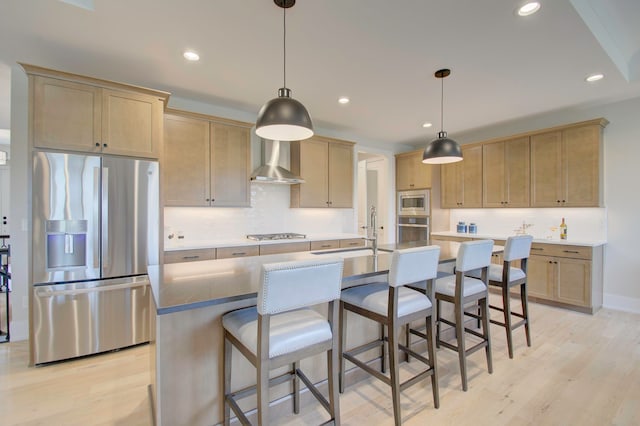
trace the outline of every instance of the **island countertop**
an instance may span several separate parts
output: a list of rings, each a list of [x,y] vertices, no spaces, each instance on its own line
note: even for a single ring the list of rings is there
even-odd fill
[[[396,249],[428,245],[424,242],[403,244],[381,244],[377,256],[371,255],[371,249],[351,249],[293,253],[237,258],[154,265],[147,267],[156,308],[156,314],[160,315],[256,297],[259,286],[260,272],[263,264],[296,260],[323,259],[327,256],[344,257],[343,287],[347,287],[355,280],[387,273],[391,262],[391,252]],[[433,243],[441,247],[440,263],[450,262],[455,260],[460,243],[441,241]]]

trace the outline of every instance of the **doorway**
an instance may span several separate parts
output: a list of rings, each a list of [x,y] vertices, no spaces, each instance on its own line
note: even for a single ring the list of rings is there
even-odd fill
[[[357,223],[358,233],[364,237],[370,234],[371,207],[375,207],[377,214],[377,226],[378,242],[382,244],[394,241],[395,237],[393,226],[389,224],[389,220],[393,220],[393,205],[389,201],[394,199],[388,195],[392,187],[392,182],[389,178],[390,174],[389,161],[384,155],[364,152],[358,152],[357,192],[358,196],[357,211]]]

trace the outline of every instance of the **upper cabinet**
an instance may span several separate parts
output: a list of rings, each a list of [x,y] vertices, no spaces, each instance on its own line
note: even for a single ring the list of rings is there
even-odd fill
[[[441,165],[441,208],[477,208],[482,207],[482,164],[482,145],[475,145],[473,146],[462,146],[462,150],[463,160],[459,162],[446,164]]]
[[[396,155],[396,189],[399,191],[431,188],[432,182],[432,165],[422,163],[423,150],[409,152]]]
[[[157,159],[160,155],[163,133],[163,112],[168,93],[110,82],[42,68],[28,65],[22,65],[30,78],[31,95],[32,144],[37,148],[66,150],[90,153],[99,153]]]
[[[599,207],[602,202],[602,187],[601,183],[602,167],[602,135],[606,120],[595,120],[595,121],[531,136],[531,207]]]
[[[482,144],[483,154],[483,207],[529,207],[530,169],[530,152],[529,137],[522,137],[498,142]]]
[[[163,166],[164,183],[163,188],[165,206],[183,206],[248,207],[250,203],[250,124],[172,110],[165,117],[165,132]]]
[[[303,141],[296,141],[291,143],[291,171],[304,179],[306,183],[291,185],[291,207],[353,208],[353,177],[354,170],[353,143],[317,136]]]

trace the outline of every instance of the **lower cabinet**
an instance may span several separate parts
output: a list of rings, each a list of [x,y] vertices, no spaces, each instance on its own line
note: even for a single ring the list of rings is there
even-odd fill
[[[604,246],[586,246],[540,243],[533,243],[527,265],[527,288],[528,296],[533,300],[569,308],[583,312],[594,313],[602,306],[603,290],[603,280]],[[432,236],[432,240],[467,241],[478,238],[463,237]],[[503,264],[503,254],[493,254],[491,263],[498,264]],[[504,245],[504,240],[495,240],[496,245]]]
[[[592,262],[588,260],[535,255],[530,257],[529,264],[528,292],[530,296],[587,308],[592,308],[591,298]]]
[[[216,259],[223,259],[240,257],[255,256],[259,255],[259,245],[246,245],[248,246],[226,247],[216,248]]]
[[[216,258],[216,248],[206,248],[204,249],[193,249],[185,250],[169,251],[165,251],[164,256],[164,264],[171,263],[189,262],[205,260],[212,260]]]

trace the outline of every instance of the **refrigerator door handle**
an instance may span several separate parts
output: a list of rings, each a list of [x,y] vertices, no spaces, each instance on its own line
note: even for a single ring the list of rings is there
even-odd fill
[[[109,251],[109,213],[109,168],[103,165],[102,170],[102,206],[101,204],[102,213],[101,217],[102,223],[102,265],[101,265],[103,273],[110,268],[110,260],[111,254]]]
[[[86,288],[62,290],[54,290],[49,287],[45,287],[36,289],[35,295],[42,298],[49,297],[67,295],[76,295],[90,293],[102,292],[147,286],[150,284],[147,281],[143,282],[139,282],[108,285]]]
[[[101,268],[100,260],[101,258],[100,234],[101,220],[100,216],[101,203],[101,199],[100,195],[101,191],[100,172],[101,172],[100,167],[94,167],[93,194],[93,209],[92,213],[93,217],[93,236],[92,240],[93,244],[93,268]]]

